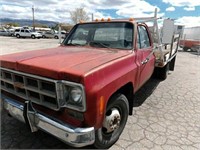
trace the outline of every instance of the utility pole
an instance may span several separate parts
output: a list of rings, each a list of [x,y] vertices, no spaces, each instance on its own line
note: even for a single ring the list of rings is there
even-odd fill
[[[32,11],[33,21],[32,25],[33,27],[33,31],[35,31],[35,20],[34,13],[35,9],[34,11],[34,4],[32,7]]]
[[[94,21],[94,16],[92,12],[92,21]]]

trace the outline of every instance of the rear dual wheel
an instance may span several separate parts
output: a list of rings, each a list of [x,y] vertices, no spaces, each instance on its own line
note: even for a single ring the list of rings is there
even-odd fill
[[[162,68],[156,67],[154,71],[154,76],[158,79],[165,80],[167,77],[169,73],[169,63],[167,64]]]
[[[119,138],[126,124],[129,112],[129,107],[127,98],[122,94],[118,94],[118,95],[113,96],[108,103],[106,110],[106,113],[104,119],[102,128],[98,129],[95,133],[95,141],[94,145],[96,148],[105,149],[106,149],[113,145]]]

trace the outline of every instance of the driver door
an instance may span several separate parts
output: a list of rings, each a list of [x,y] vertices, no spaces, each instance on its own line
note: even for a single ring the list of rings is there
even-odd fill
[[[153,47],[149,33],[146,25],[144,24],[138,24],[137,32],[137,63],[139,66],[139,87],[141,87],[151,76],[154,70],[155,62],[155,58],[153,52]]]

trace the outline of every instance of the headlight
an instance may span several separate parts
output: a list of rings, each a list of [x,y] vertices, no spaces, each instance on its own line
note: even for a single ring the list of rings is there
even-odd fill
[[[68,108],[82,112],[84,112],[86,109],[86,99],[84,87],[82,84],[75,83],[67,81],[62,81],[62,83],[60,85],[60,107],[64,107]]]
[[[79,88],[76,87],[72,89],[71,92],[71,99],[76,103],[80,103],[82,100],[82,90]]]

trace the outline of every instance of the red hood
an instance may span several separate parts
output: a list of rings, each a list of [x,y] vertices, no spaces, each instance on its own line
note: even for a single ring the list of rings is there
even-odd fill
[[[6,55],[0,57],[2,67],[12,69],[23,72],[50,78],[59,79],[72,80],[70,81],[80,82],[80,77],[98,67],[110,61],[126,55],[130,53],[129,51],[122,51],[103,49],[99,49],[88,47],[63,47],[59,46],[61,47],[49,49],[36,51],[32,51]]]

